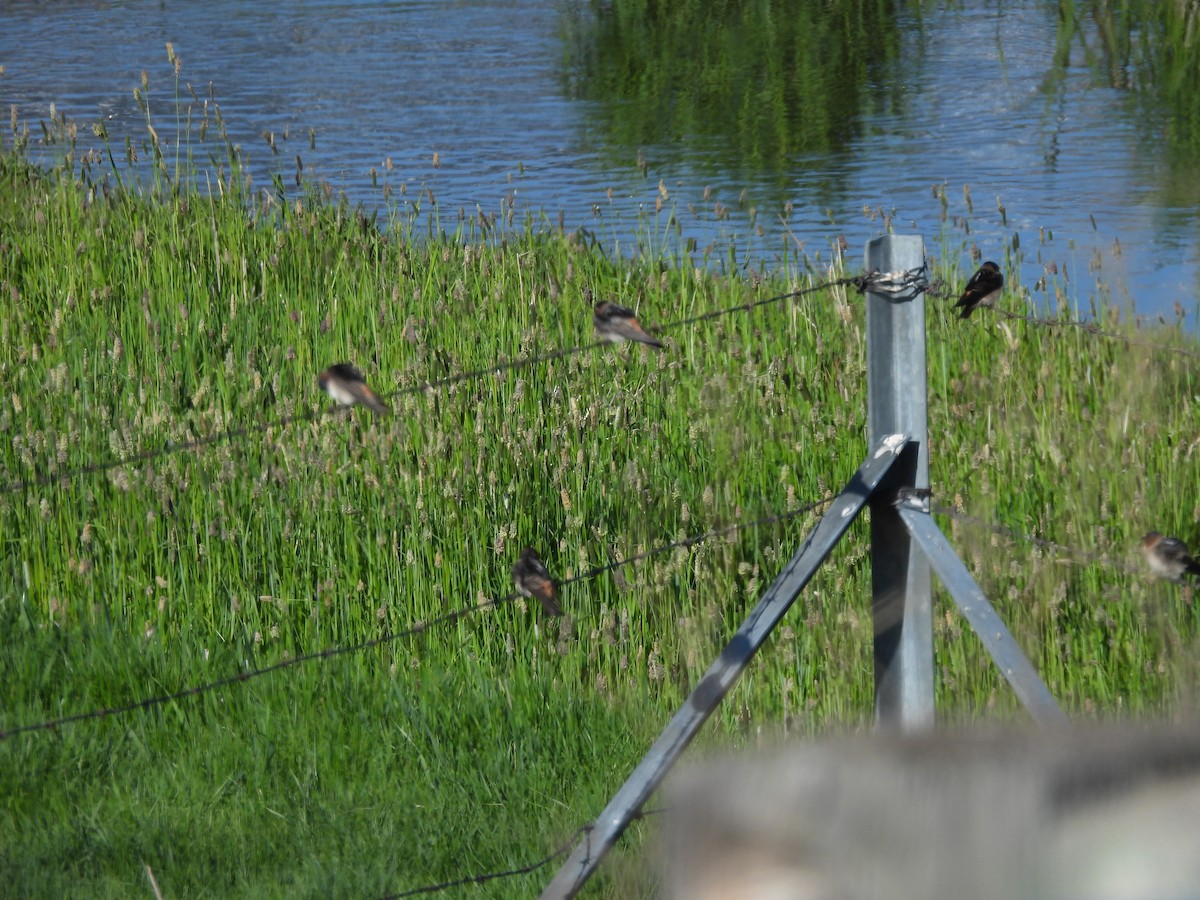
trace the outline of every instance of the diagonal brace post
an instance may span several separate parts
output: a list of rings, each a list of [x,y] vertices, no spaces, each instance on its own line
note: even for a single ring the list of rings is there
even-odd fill
[[[875,443],[870,454],[764,595],[640,762],[541,894],[542,900],[556,900],[575,896],[729,690],[758,650],[871,497],[910,439],[904,434],[890,434]]]
[[[897,508],[900,518],[970,625],[1022,703],[1039,724],[1066,724],[1068,720],[1034,666],[1024,654],[1008,629],[938,527],[927,510],[901,505]]]

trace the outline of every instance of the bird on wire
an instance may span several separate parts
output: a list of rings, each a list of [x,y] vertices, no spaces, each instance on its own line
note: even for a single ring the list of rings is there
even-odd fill
[[[997,263],[990,261],[983,263],[968,282],[954,308],[961,310],[959,314],[960,319],[967,319],[977,307],[991,305],[999,296],[1004,286],[1004,277]]]
[[[615,344],[627,341],[639,342],[655,348],[661,349],[664,345],[647,332],[631,309],[606,301],[595,305],[593,311],[593,321],[596,333],[603,339]]]
[[[368,386],[362,373],[350,363],[336,363],[320,373],[318,381],[321,387],[337,404],[344,406],[362,405],[381,415],[387,415],[392,411],[375,392]]]
[[[1150,531],[1142,539],[1141,548],[1151,571],[1158,576],[1176,582],[1183,582],[1185,575],[1200,576],[1200,565],[1190,554],[1185,544],[1177,538],[1165,536],[1156,531]]]
[[[512,571],[513,581],[518,591],[523,597],[539,599],[546,616],[552,617],[561,616],[563,611],[558,601],[558,596],[555,584],[547,569],[532,547],[526,547],[522,551]]]

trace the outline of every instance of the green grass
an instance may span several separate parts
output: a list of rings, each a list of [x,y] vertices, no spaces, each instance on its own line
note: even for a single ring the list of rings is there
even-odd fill
[[[805,259],[748,282],[702,266],[670,245],[621,261],[535,220],[487,228],[468,218],[443,231],[436,207],[390,206],[386,231],[316,187],[266,206],[242,190],[236,156],[221,174],[224,193],[202,193],[162,164],[148,183],[116,189],[96,160],[33,169],[20,138],[0,164],[0,475],[5,483],[52,476],[52,484],[0,495],[1,728],[164,694],[337,645],[368,641],[506,593],[518,549],[532,543],[561,578],[728,523],[782,512],[838,490],[865,456],[864,313],[859,297],[840,288],[667,332],[667,351],[597,349],[424,392],[420,383],[592,339],[586,291],[636,306],[650,325],[754,301],[843,273]],[[811,513],[643,559],[622,571],[564,587],[565,622],[548,623],[518,601],[425,632],[162,706],[0,741],[0,878],[14,896],[125,896],[148,891],[147,865],[166,896],[369,896],[524,864],[550,853],[602,807],[814,522]],[[929,300],[929,388],[933,485],[939,502],[1088,553],[1126,562],[1147,528],[1200,538],[1196,358],[1134,342],[998,319],[986,311],[961,324],[943,300]],[[1117,565],[1075,560],[942,516],[951,540],[1073,716],[1192,715],[1197,685],[1196,620],[1191,593]],[[870,575],[865,523],[857,522],[705,731],[704,748],[860,728],[872,718]],[[1021,719],[1015,700],[943,597],[937,624],[938,702],[944,720]],[[394,418],[324,416],[317,371],[342,358],[357,362],[380,393],[396,392]],[[601,876],[597,896],[651,893],[657,870],[641,855],[643,824]],[[1104,287],[1048,273],[1046,282],[1004,301],[1085,307]],[[211,446],[60,481],[83,467],[235,428],[246,433]],[[1078,266],[1047,235],[1007,260]],[[476,889],[490,895],[528,896],[549,878],[550,869]],[[1168,326],[1135,334],[1135,340],[1200,352],[1192,340]],[[937,253],[956,260],[962,248],[950,234]]]

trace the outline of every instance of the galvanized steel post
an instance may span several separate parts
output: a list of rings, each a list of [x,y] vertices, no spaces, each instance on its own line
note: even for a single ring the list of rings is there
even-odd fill
[[[888,434],[905,433],[912,440],[872,500],[870,529],[872,562],[876,725],[911,731],[931,728],[935,725],[931,579],[928,562],[914,543],[894,504],[897,490],[929,488],[925,318],[924,295],[920,288],[901,292],[866,287],[868,411],[868,443],[874,444]],[[925,262],[922,237],[886,235],[868,242],[865,254],[866,269],[902,281],[900,273],[921,273]]]

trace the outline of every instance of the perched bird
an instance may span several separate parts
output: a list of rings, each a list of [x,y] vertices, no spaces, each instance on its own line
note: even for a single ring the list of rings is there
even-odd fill
[[[526,597],[539,599],[544,612],[547,616],[561,616],[563,611],[558,601],[557,591],[554,582],[545,566],[531,547],[525,547],[512,570],[513,581],[519,593]]]
[[[984,262],[968,282],[963,293],[953,308],[960,309],[959,319],[966,319],[980,305],[989,305],[999,296],[1004,284],[1004,278],[998,265],[993,261]]]
[[[650,335],[639,322],[632,310],[610,302],[602,302],[595,305],[593,319],[595,330],[600,337],[612,343],[620,343],[628,340],[643,343],[656,348],[662,348],[663,344]]]
[[[1200,576],[1200,564],[1192,558],[1183,542],[1176,538],[1164,536],[1156,531],[1151,531],[1142,538],[1142,551],[1152,572],[1156,575],[1177,582],[1182,582],[1184,575]]]
[[[319,375],[320,386],[337,403],[345,406],[362,405],[381,415],[388,415],[391,411],[378,395],[368,387],[362,374],[357,368],[348,363],[339,363],[329,367]]]

